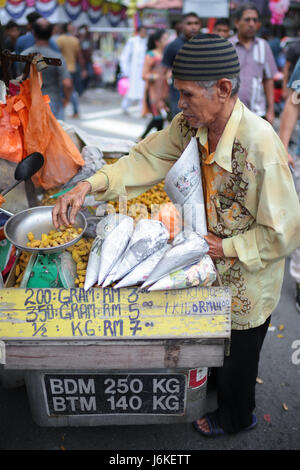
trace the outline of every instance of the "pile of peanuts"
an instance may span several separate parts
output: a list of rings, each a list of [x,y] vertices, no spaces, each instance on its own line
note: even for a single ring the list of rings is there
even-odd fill
[[[71,254],[73,259],[76,263],[77,278],[75,279],[75,283],[77,287],[84,287],[84,283],[89,255],[93,241],[92,239],[81,238],[78,242],[67,249]]]

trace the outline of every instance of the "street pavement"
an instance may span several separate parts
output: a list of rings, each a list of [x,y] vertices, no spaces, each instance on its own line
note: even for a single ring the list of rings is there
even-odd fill
[[[300,313],[296,310],[294,302],[295,285],[289,274],[287,260],[285,277],[280,302],[272,316],[270,325],[262,351],[258,376],[256,412],[259,425],[251,432],[211,439],[200,436],[189,423],[183,424],[135,426],[71,427],[61,427],[57,428],[39,427],[32,419],[25,387],[5,389],[0,386],[0,450],[92,450],[105,451],[113,456],[128,451],[150,450],[158,454],[163,451],[170,451],[174,454],[187,454],[191,451],[269,450],[280,451],[300,450]],[[132,107],[128,116],[123,115],[120,108],[120,97],[112,90],[97,89],[88,91],[80,100],[80,119],[73,119],[67,116],[66,121],[77,126],[94,135],[125,138],[136,140],[146,125],[147,119],[140,118],[137,104]],[[70,106],[67,110],[68,115],[73,114]],[[256,465],[260,463],[257,457]]]

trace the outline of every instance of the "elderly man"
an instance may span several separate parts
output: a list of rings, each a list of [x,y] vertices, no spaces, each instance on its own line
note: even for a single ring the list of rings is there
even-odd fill
[[[239,60],[234,46],[226,39],[216,35],[197,35],[185,44],[177,54],[173,67],[173,77],[180,94],[179,106],[183,110],[172,121],[169,127],[149,136],[133,148],[128,156],[123,157],[115,164],[106,166],[86,181],[81,182],[71,191],[59,199],[53,211],[53,224],[68,223],[66,217],[68,206],[71,206],[70,222],[74,222],[74,217],[89,192],[97,192],[101,200],[111,200],[121,195],[133,198],[164,178],[174,163],[181,155],[193,136],[197,138],[207,216],[209,253],[214,260],[223,284],[230,287],[232,292],[232,325],[230,355],[224,358],[224,366],[217,369],[218,409],[196,421],[194,425],[198,431],[206,436],[217,436],[224,433],[235,433],[255,426],[255,387],[260,351],[269,323],[271,314],[279,300],[284,272],[284,259],[300,242],[300,211],[299,202],[287,162],[287,154],[282,143],[270,124],[247,109],[238,98],[239,80]]]

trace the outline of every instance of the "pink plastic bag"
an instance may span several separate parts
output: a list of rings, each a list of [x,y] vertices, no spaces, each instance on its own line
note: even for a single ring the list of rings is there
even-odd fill
[[[129,81],[127,77],[123,77],[118,81],[117,85],[117,89],[118,93],[122,96],[125,96],[128,90],[129,86]]]

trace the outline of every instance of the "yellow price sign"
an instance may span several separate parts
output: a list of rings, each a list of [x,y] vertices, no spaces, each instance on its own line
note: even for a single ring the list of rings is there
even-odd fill
[[[74,339],[100,339],[185,338],[228,337],[230,332],[230,320],[231,294],[229,288],[217,287],[194,287],[186,289],[149,292],[141,291],[137,288],[116,289],[110,288],[92,288],[87,291],[79,288],[59,289],[46,288],[36,289],[0,289],[0,339],[57,339],[61,338]]]

